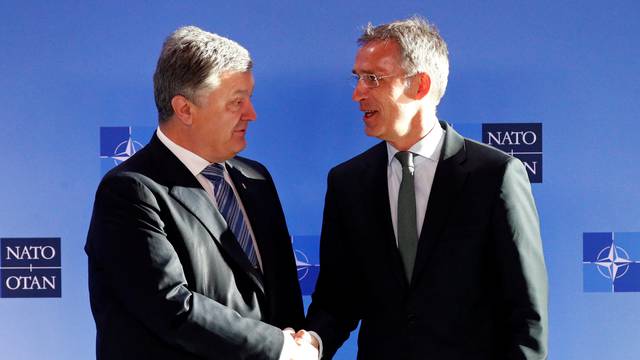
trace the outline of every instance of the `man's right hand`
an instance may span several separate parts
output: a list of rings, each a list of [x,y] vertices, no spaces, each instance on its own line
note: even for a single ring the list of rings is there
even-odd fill
[[[303,330],[301,330],[294,334],[294,329],[288,328],[283,330],[285,338],[285,344],[280,359],[293,360],[319,360],[319,353],[317,345],[319,343],[310,334]]]
[[[295,342],[301,347],[301,351],[304,359],[312,359],[317,360],[320,358],[319,349],[319,343],[317,339],[308,332],[304,330],[299,330],[294,336]]]

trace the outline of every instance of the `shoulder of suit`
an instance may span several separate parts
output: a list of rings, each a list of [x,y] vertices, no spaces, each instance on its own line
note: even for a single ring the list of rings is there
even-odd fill
[[[470,139],[464,137],[466,157],[467,162],[475,167],[482,168],[502,168],[509,162],[517,158],[489,145]]]
[[[268,170],[264,165],[257,161],[247,158],[239,156],[236,156],[226,161],[232,169],[236,169],[240,171],[244,176],[251,178],[264,178],[269,176]]]
[[[118,175],[122,173],[132,173],[145,172],[153,162],[150,158],[149,144],[138,151],[130,157],[113,168],[105,174],[105,178]]]
[[[193,185],[198,182],[191,174],[182,162],[165,147],[157,141],[152,141],[140,150],[105,174],[101,183],[111,183],[124,180],[128,178],[149,186],[172,186],[177,184],[184,185]]]
[[[337,165],[331,169],[331,173],[345,174],[349,175],[366,169],[377,161],[386,161],[387,157],[386,143],[382,141],[363,152]]]

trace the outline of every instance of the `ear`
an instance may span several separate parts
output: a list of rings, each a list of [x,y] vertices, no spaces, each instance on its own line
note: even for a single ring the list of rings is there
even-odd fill
[[[181,95],[177,95],[172,98],[171,103],[175,116],[179,121],[185,125],[190,126],[192,123],[193,102],[191,102],[185,97]]]
[[[428,74],[424,73],[419,73],[415,75],[415,77],[418,82],[418,87],[417,91],[416,96],[417,99],[421,99],[423,98],[429,93],[431,85],[431,80]]]

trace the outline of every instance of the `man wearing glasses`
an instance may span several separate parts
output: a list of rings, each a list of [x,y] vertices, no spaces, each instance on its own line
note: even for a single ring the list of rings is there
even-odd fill
[[[464,138],[446,123],[436,119],[436,108],[445,91],[448,73],[448,47],[434,27],[421,17],[375,26],[369,25],[360,38],[353,71],[356,84],[353,96],[363,114],[365,133],[384,141],[334,168],[329,173],[321,240],[321,270],[307,318],[307,331],[297,333],[298,342],[306,340],[321,346],[323,359],[331,358],[360,322],[358,359],[544,359],[547,355],[547,282],[537,214],[525,168],[519,160],[495,149]]]

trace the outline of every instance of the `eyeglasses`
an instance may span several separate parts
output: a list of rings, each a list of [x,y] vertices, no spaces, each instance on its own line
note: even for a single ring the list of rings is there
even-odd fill
[[[398,76],[396,75],[385,75],[367,74],[363,74],[351,73],[351,83],[353,88],[356,88],[359,82],[362,80],[366,88],[376,88],[380,86],[380,80],[391,77]],[[414,75],[407,75],[402,78],[408,78]]]

